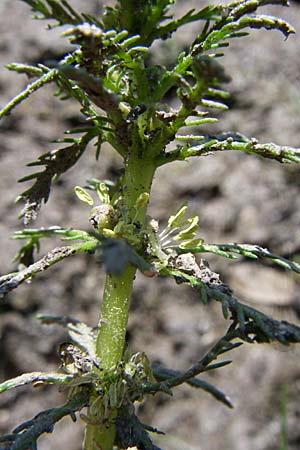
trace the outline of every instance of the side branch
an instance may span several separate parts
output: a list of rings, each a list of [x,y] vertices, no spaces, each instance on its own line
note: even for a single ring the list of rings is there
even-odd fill
[[[177,370],[169,369],[157,364],[153,364],[152,369],[153,373],[156,379],[161,382],[163,381],[167,382],[169,388],[169,383],[171,380],[182,379],[182,376],[186,383],[192,387],[203,390],[211,394],[214,398],[230,408],[233,408],[233,405],[230,399],[221,391],[215,386],[203,379],[186,377],[187,372],[182,372]],[[229,365],[232,361],[226,361]]]
[[[67,257],[80,253],[94,250],[98,244],[98,242],[94,240],[90,240],[82,243],[78,243],[68,246],[58,247],[49,252],[41,259],[23,270],[6,275],[0,278],[0,296],[3,296],[10,291],[18,287],[22,283],[35,275],[40,272],[42,272],[51,266],[59,262]]]
[[[0,438],[0,450],[13,450],[36,449],[37,447],[36,441],[43,433],[51,433],[56,423],[64,417],[70,415],[73,421],[76,421],[76,417],[75,412],[80,410],[84,407],[88,405],[89,399],[89,390],[81,391],[66,403],[58,407],[55,407],[41,412],[32,419],[23,423],[16,428],[13,433]]]
[[[289,323],[285,321],[278,321],[247,305],[242,303],[232,293],[229,287],[219,279],[219,275],[212,271],[207,264],[201,263],[199,267],[194,257],[190,252],[177,257],[171,262],[171,266],[165,268],[160,272],[174,278],[178,284],[183,282],[200,291],[202,301],[206,303],[208,297],[216,300],[221,303],[224,317],[227,319],[230,313],[232,323],[229,329],[240,339],[246,342],[268,343],[273,341],[277,341],[284,345],[300,342],[300,327]]]
[[[0,384],[0,393],[5,392],[11,389],[25,385],[38,383],[41,384],[47,384],[66,385],[73,380],[73,376],[71,375],[56,373],[32,372],[30,373],[26,373],[12,379],[7,380]]]
[[[296,262],[292,261],[272,253],[266,248],[257,245],[251,244],[240,244],[236,243],[220,244],[215,244],[203,243],[193,248],[184,247],[186,248],[182,249],[179,247],[175,249],[178,254],[189,252],[194,253],[212,253],[227,258],[234,259],[239,255],[252,259],[265,258],[271,260],[275,264],[285,269],[293,271],[300,274],[300,264]]]
[[[176,150],[166,153],[160,158],[159,165],[161,165],[178,160],[185,160],[189,157],[202,156],[206,156],[212,152],[221,151],[239,150],[243,152],[260,156],[264,158],[276,160],[281,163],[292,163],[290,162],[300,163],[300,148],[295,148],[287,146],[282,146],[271,143],[259,144],[255,138],[249,139],[242,137],[241,140],[234,140],[231,136],[224,140],[220,140],[216,137],[206,137],[196,145],[191,145],[187,144],[181,147],[178,146]]]
[[[35,81],[31,83],[18,95],[11,100],[0,112],[0,118],[6,115],[9,115],[14,108],[33,93],[46,84],[53,81],[58,75],[58,71],[55,69],[50,70]]]
[[[86,70],[82,68],[78,69],[66,64],[59,67],[59,72],[63,74],[68,79],[73,81],[79,85],[88,95],[91,100],[99,107],[105,111],[115,115],[119,122],[123,122],[122,114],[119,108],[119,104],[120,100],[116,94],[106,89],[101,78],[91,74]]]
[[[169,389],[187,382],[191,382],[196,376],[212,368],[211,364],[219,355],[231,350],[241,345],[241,342],[231,343],[231,341],[239,337],[238,331],[229,329],[227,333],[219,339],[207,353],[198,361],[190,367],[187,371],[176,373],[175,376],[169,377],[168,380],[157,383],[154,383],[145,387],[145,392],[152,393],[159,391],[167,392]],[[229,361],[225,361],[218,364],[213,364],[214,368],[223,366],[229,364]]]

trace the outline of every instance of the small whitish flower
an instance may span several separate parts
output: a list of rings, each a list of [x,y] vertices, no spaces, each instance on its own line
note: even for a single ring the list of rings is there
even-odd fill
[[[175,248],[188,249],[196,248],[203,243],[203,239],[195,237],[198,230],[198,225],[199,217],[195,216],[184,218],[187,211],[188,206],[185,204],[180,207],[176,213],[169,218],[167,227],[160,232],[156,221],[150,220],[149,225],[150,231],[148,232],[151,249],[154,254],[162,261],[167,261],[169,256]]]

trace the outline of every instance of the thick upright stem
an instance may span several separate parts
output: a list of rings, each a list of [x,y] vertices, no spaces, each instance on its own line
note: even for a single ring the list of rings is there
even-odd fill
[[[103,369],[109,369],[113,367],[122,359],[124,350],[128,315],[132,290],[136,271],[135,267],[128,265],[121,275],[111,274],[107,274],[104,290],[99,327],[99,331],[96,343],[96,350]],[[141,194],[150,192],[152,182],[155,168],[151,163],[135,155],[127,159],[125,166],[125,171],[123,181],[123,204],[122,209],[127,222],[137,222],[144,223],[146,216],[147,206],[146,204],[136,210],[135,205],[137,200]],[[114,422],[117,411],[112,411],[111,415],[105,425],[96,425],[88,424],[86,428],[84,450],[112,450],[116,432]]]
[[[134,278],[136,270],[133,266],[128,266],[120,276],[112,274],[107,274],[104,290],[99,333],[97,337],[96,348],[97,354],[101,362],[101,367],[108,369],[122,359],[127,323],[129,307]]]

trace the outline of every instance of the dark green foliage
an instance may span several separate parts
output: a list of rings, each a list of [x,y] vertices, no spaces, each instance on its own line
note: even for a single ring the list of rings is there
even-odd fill
[[[126,448],[135,446],[140,449],[149,450],[161,450],[160,448],[153,444],[148,433],[147,432],[144,427],[135,414],[133,408],[129,408],[127,406],[120,409],[117,416],[116,421],[117,434],[116,443],[120,448]]]
[[[74,422],[76,418],[75,412],[87,406],[89,398],[89,394],[88,390],[82,390],[73,396],[68,402],[61,406],[55,407],[41,412],[31,419],[23,423],[13,430],[12,434],[0,437],[0,450],[37,450],[36,440],[44,433],[51,433],[56,423],[64,417],[70,415]]]
[[[47,201],[50,194],[51,186],[53,179],[57,179],[62,174],[75,165],[86,149],[89,142],[90,141],[97,136],[97,130],[91,127],[91,130],[78,139],[68,139],[71,141],[71,145],[54,151],[48,152],[40,156],[38,160],[27,165],[30,166],[46,166],[43,171],[34,173],[19,180],[21,182],[27,181],[35,179],[34,185],[23,193],[20,198],[25,199],[26,203],[25,207],[20,214],[20,217],[24,217],[24,223],[27,224],[34,220],[42,203]]]
[[[34,12],[39,14],[34,16],[34,18],[41,19],[53,19],[57,20],[57,25],[76,24],[80,23],[84,20],[84,16],[76,12],[72,7],[68,1],[64,0],[22,0],[30,6]]]

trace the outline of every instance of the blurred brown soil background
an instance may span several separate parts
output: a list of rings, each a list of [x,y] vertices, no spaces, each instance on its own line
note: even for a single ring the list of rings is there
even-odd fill
[[[233,361],[232,365],[206,375],[205,379],[215,384],[229,395],[235,407],[232,411],[218,403],[207,393],[183,387],[175,391],[173,398],[161,396],[138,406],[141,419],[168,433],[158,444],[165,450],[280,450],[280,411],[284,389],[288,387],[287,412],[288,450],[300,449],[300,367],[298,350],[283,352],[265,345],[245,345],[228,355]],[[183,200],[188,200],[192,211],[199,214],[201,235],[208,242],[231,242],[256,243],[282,255],[296,257],[300,254],[300,168],[294,165],[285,166],[243,154],[228,152],[172,165],[159,170],[154,183],[150,214],[163,223]],[[220,122],[210,131],[217,132],[232,130],[269,142],[299,147],[300,115],[300,33],[285,41],[279,32],[253,31],[250,37],[232,43],[222,61],[232,80],[227,87],[231,93],[230,111],[220,114]],[[1,300],[0,309],[1,381],[33,370],[58,370],[57,346],[67,338],[64,331],[54,326],[41,326],[34,317],[36,313],[68,314],[92,325],[97,324],[103,279],[103,272],[92,256],[73,257],[47,271]],[[130,348],[134,351],[144,350],[152,360],[158,360],[175,369],[184,369],[201,356],[226,327],[218,304],[202,305],[197,293],[163,278],[149,280],[139,275],[132,302],[128,336]],[[15,269],[12,259],[18,248],[18,242],[10,240],[12,233],[23,227],[17,217],[21,205],[14,205],[15,197],[27,187],[16,182],[30,171],[24,165],[56,146],[49,141],[63,136],[64,130],[77,126],[81,119],[76,105],[71,102],[62,102],[53,97],[54,87],[49,86],[33,95],[1,123],[0,160],[0,246],[1,250],[0,269],[1,275]],[[0,0],[0,102],[2,106],[26,85],[26,77],[10,73],[2,66],[11,62],[36,63],[58,58],[70,49],[68,42],[60,37],[61,29],[46,31],[46,23],[31,20],[28,6],[17,0]],[[300,278],[281,269],[243,260],[234,261],[208,256],[210,264],[243,300],[274,314],[285,312],[287,320],[298,321]],[[84,185],[87,178],[114,178],[121,163],[109,148],[105,146],[98,163],[94,157],[94,148],[90,148],[81,162],[57,182],[47,205],[43,207],[35,226],[88,227],[87,211],[73,195],[73,185]],[[0,432],[4,434],[39,411],[64,402],[65,392],[58,393],[54,387],[33,389],[26,387],[0,395]],[[54,433],[40,439],[39,450],[79,450],[83,427],[67,418],[55,427]],[[185,28],[157,48],[154,58],[158,61],[171,61],[178,50],[184,47],[195,26]],[[293,2],[290,8],[268,7],[264,11],[286,18],[298,31],[300,26],[299,5]],[[71,4],[92,13],[100,12],[100,2],[73,0]],[[183,12],[200,3],[196,1],[177,1],[177,8]],[[54,244],[47,241],[41,250],[41,255]]]

